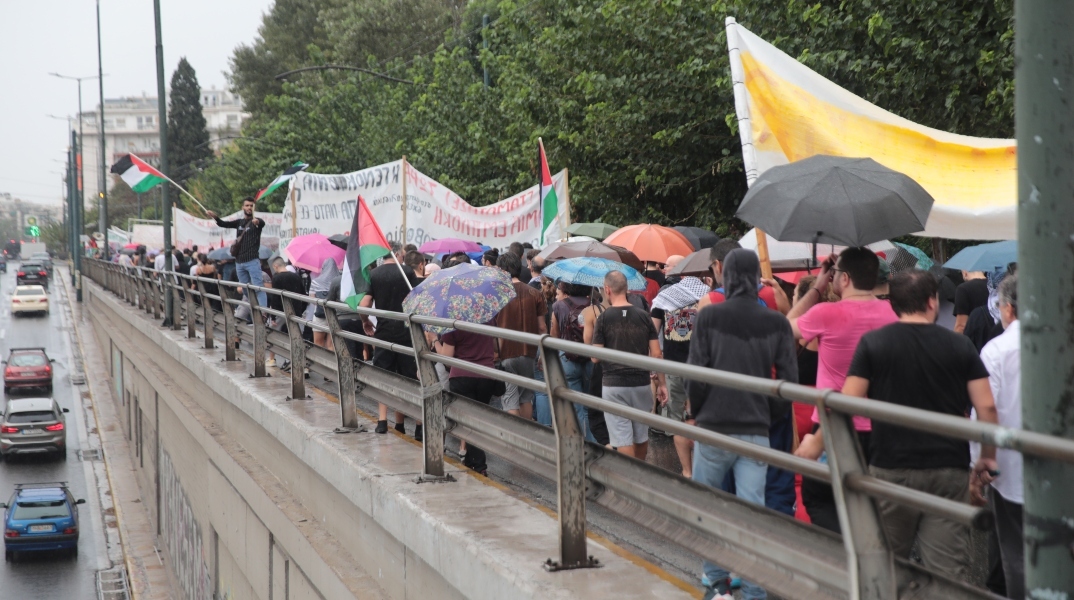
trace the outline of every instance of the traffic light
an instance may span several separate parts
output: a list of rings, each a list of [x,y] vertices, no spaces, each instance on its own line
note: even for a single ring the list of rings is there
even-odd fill
[[[25,227],[24,231],[25,235],[36,238],[40,236],[40,229],[37,225],[33,225]]]

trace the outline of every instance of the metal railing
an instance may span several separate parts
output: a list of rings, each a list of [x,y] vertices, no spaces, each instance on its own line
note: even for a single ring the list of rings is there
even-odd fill
[[[1044,459],[1074,463],[1074,440],[993,425],[786,382],[731,373],[473,323],[362,308],[262,287],[88,260],[82,264],[88,278],[159,319],[163,316],[165,294],[173,294],[171,326],[178,331],[185,324],[187,338],[197,338],[199,317],[205,348],[213,348],[217,329],[223,332],[226,361],[239,360],[233,339],[252,344],[253,377],[265,376],[268,349],[291,360],[291,398],[306,398],[303,366],[337,381],[343,428],[358,428],[357,394],[385,404],[424,423],[423,480],[450,480],[444,469],[444,441],[446,432],[557,483],[560,541],[558,557],[545,565],[552,570],[597,566],[587,551],[586,501],[600,504],[650,530],[781,595],[797,598],[960,598],[992,598],[986,590],[953,580],[893,554],[882,529],[876,499],[890,501],[979,529],[991,528],[991,512],[869,476],[851,420],[852,414],[943,436],[1015,450]],[[824,437],[827,465],[570,390],[558,358],[562,351],[692,380],[817,406]],[[838,536],[586,441],[571,403],[577,403],[764,462],[831,485],[843,536]],[[545,382],[435,354],[427,343],[422,326],[448,327],[539,347]],[[440,385],[434,363],[458,367],[548,395],[554,422],[551,429],[449,392]],[[338,316],[355,314],[405,322],[411,331],[411,348],[343,330]],[[349,355],[347,340],[416,357],[419,381],[378,369]],[[283,311],[258,305],[257,291],[324,307],[326,325],[318,325],[295,314],[290,301],[282,301]],[[329,333],[334,351],[307,343],[295,324]],[[287,320],[287,334],[272,330],[264,323],[266,314]],[[232,308],[245,305],[251,310],[251,323],[239,323]],[[216,284],[219,294],[206,293],[208,284]]]

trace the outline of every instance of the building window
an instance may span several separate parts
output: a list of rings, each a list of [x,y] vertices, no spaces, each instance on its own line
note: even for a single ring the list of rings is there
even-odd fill
[[[126,128],[126,122],[125,118],[116,118],[115,123],[117,128]]]
[[[239,124],[239,115],[235,114],[227,114],[227,127],[237,127]]]

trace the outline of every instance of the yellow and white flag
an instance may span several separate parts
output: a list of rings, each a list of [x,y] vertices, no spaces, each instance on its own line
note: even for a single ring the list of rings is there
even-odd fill
[[[936,198],[923,235],[959,239],[1017,239],[1016,140],[969,137],[929,128],[892,114],[843,89],[737,24],[733,18],[727,17],[726,25],[736,110],[739,123],[747,181],[751,184],[766,169],[820,154],[847,157],[867,157],[913,178]]]

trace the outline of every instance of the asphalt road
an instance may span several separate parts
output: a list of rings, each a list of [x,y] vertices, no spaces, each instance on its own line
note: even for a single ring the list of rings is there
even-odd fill
[[[49,316],[11,316],[10,305],[18,262],[9,263],[8,274],[0,275],[0,351],[5,359],[11,347],[43,346],[54,360],[54,395],[60,406],[71,410],[67,415],[67,461],[51,457],[10,458],[0,463],[0,496],[4,502],[9,499],[16,483],[66,481],[76,498],[85,498],[88,503],[79,507],[80,533],[78,558],[74,559],[51,553],[24,554],[18,561],[0,563],[0,595],[4,598],[24,598],[90,600],[97,599],[95,572],[109,566],[98,504],[95,478],[89,464],[80,460],[78,452],[86,443],[86,429],[78,389],[70,384],[69,371],[73,367],[70,337],[70,319],[62,286],[53,280],[49,293],[52,309]],[[31,392],[17,392],[29,396],[45,392]],[[61,275],[58,269],[53,279]]]

